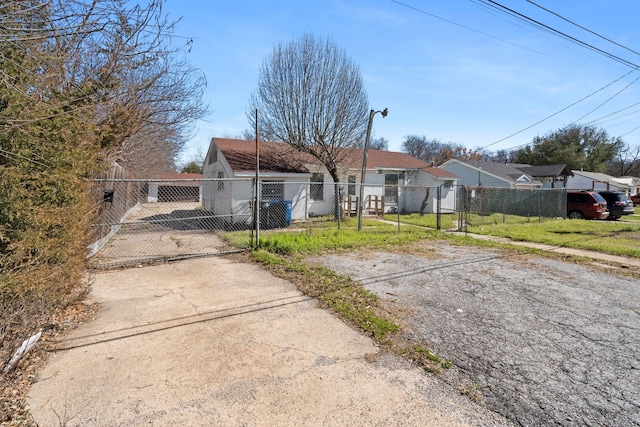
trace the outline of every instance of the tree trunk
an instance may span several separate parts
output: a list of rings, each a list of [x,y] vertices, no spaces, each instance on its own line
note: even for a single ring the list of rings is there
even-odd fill
[[[342,215],[342,192],[339,183],[340,183],[338,174],[336,168],[328,171],[329,172],[334,182],[334,219],[338,220],[342,218],[341,213]]]
[[[430,189],[428,188],[427,187],[425,197],[422,202],[420,212],[421,217],[423,214],[424,216],[424,211],[428,204],[428,201],[430,193]]]

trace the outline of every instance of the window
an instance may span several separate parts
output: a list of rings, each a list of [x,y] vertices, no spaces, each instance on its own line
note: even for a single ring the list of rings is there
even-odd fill
[[[313,200],[324,200],[324,173],[313,173],[310,182],[310,198]]]
[[[348,178],[348,190],[347,194],[350,195],[355,195],[356,193],[356,176],[354,175],[349,175]]]
[[[445,180],[444,185],[445,188],[452,188],[453,186],[453,181],[451,180]]]
[[[385,174],[385,203],[397,203],[398,199],[398,174]]]
[[[210,165],[217,162],[217,148],[213,148],[209,154],[208,163]]]
[[[224,190],[224,181],[222,180],[224,177],[224,172],[218,172],[217,175],[217,177],[219,180],[217,184],[217,188],[219,191]]]
[[[262,196],[262,200],[284,200],[284,181],[280,180],[263,180],[261,186]]]

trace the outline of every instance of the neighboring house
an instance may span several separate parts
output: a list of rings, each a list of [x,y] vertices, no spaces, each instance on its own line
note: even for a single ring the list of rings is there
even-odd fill
[[[532,189],[541,188],[562,188],[566,185],[567,177],[571,175],[571,171],[564,165],[533,166],[525,164],[517,164],[490,162],[485,161],[450,159],[439,167],[459,176],[459,184],[471,186]]]
[[[542,188],[542,183],[526,173],[509,164],[471,160],[450,159],[439,167],[460,177],[459,184],[473,186],[499,187],[514,188]]]
[[[613,178],[614,181],[619,183],[625,186],[628,190],[628,195],[637,195],[640,191],[640,178],[634,177],[627,176],[623,177],[617,177]]]
[[[536,166],[532,166],[524,164],[513,164],[513,166],[532,177],[538,181],[542,182],[543,188],[567,188],[568,179],[573,176],[572,171],[564,164],[542,165]]]
[[[202,174],[190,173],[164,172],[153,176],[147,185],[147,202],[151,203],[160,202],[182,202],[186,201],[195,202],[202,202]]]
[[[297,151],[288,144],[272,142],[259,142],[259,174],[261,182],[261,200],[291,200],[291,219],[305,219],[310,216],[333,214],[335,205],[335,188],[333,180],[324,166],[311,155]],[[455,205],[455,185],[458,178],[454,174],[431,166],[427,163],[403,153],[369,149],[365,182],[365,200],[384,196],[386,212],[397,209],[403,212],[419,212],[423,206],[426,211],[435,212],[437,191],[426,192],[426,187],[441,187],[441,208],[453,209]],[[229,215],[235,223],[250,218],[253,198],[253,180],[256,175],[256,142],[252,141],[218,138],[213,138],[203,165],[203,175],[205,179],[214,178],[218,181],[204,181],[203,208],[218,215]],[[353,201],[359,195],[358,186],[361,174],[363,149],[348,149],[339,167],[340,179],[339,188],[345,201],[350,195]]]
[[[632,183],[625,183],[620,181],[620,179],[603,173],[589,172],[573,170],[573,177],[570,177],[567,183],[567,189],[576,190],[614,191],[621,191],[631,195],[632,187]]]

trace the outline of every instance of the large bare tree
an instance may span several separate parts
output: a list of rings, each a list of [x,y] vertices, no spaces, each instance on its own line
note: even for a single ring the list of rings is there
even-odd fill
[[[345,51],[330,40],[316,37],[310,34],[305,34],[290,42],[277,44],[272,52],[264,61],[260,69],[257,89],[251,97],[251,108],[247,113],[251,126],[255,129],[255,111],[258,111],[258,128],[266,135],[270,135],[273,139],[286,142],[299,151],[312,155],[324,165],[333,179],[336,191],[336,216],[340,211],[339,196],[339,168],[346,156],[352,155],[351,148],[362,147],[367,128],[369,111],[368,98],[358,66]]]
[[[0,40],[4,49],[0,53],[3,66],[0,70],[0,89],[5,91],[1,96],[20,97],[25,100],[19,114],[0,117],[0,131],[29,130],[29,125],[46,122],[61,111],[83,125],[92,138],[85,138],[84,143],[96,145],[108,161],[116,161],[143,174],[157,168],[169,168],[191,134],[195,120],[202,117],[206,111],[202,98],[206,83],[203,73],[189,65],[184,56],[190,42],[174,43],[172,35],[175,22],[168,19],[162,8],[163,0],[150,0],[145,4],[128,4],[119,0],[96,0],[35,2],[31,0],[19,0],[0,6]],[[20,56],[20,69],[15,72],[3,65],[17,63],[13,53]],[[37,136],[44,134],[37,128]]]

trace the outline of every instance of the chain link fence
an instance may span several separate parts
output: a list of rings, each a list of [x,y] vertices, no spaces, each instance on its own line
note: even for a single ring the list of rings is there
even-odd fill
[[[250,235],[252,214],[248,211],[218,213],[204,209],[203,203],[206,193],[210,196],[209,206],[218,205],[232,200],[231,187],[226,180],[191,179],[187,180],[141,180],[122,179],[118,180],[96,180],[93,187],[94,197],[98,205],[96,221],[93,225],[93,242],[89,248],[90,265],[99,268],[109,268],[169,260],[228,253],[246,249],[249,245],[249,239],[245,237]],[[233,180],[248,190],[245,196],[247,204],[252,199],[251,180]],[[240,238],[233,243],[229,241],[232,232],[240,232]]]
[[[90,251],[91,265],[106,268],[200,256],[224,254],[247,249],[256,245],[262,232],[267,233],[271,230],[303,230],[318,224],[325,228],[347,229],[351,228],[373,230],[383,225],[397,225],[398,232],[407,227],[420,227],[438,230],[467,231],[469,226],[513,222],[519,222],[566,216],[566,193],[562,190],[531,190],[443,185],[437,186],[402,185],[397,183],[364,186],[361,192],[360,184],[354,182],[338,183],[327,181],[300,180],[264,177],[257,184],[254,178],[235,179],[132,180],[128,179],[97,179],[93,188],[95,200],[99,207]]]
[[[459,186],[457,193],[458,206],[457,210],[459,231],[468,231],[468,226],[475,226],[505,223],[518,223],[560,218],[566,218],[566,189],[533,189],[499,188],[476,186]]]

